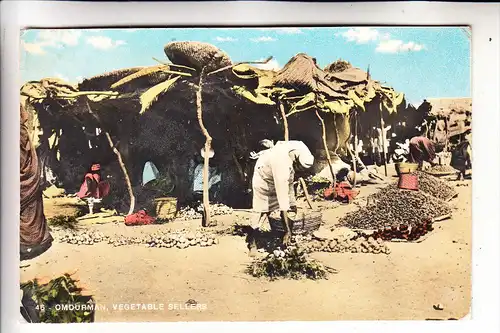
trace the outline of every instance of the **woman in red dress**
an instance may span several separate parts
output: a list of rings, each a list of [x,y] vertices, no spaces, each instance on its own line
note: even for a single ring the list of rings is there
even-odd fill
[[[102,199],[109,194],[110,187],[108,181],[101,181],[101,168],[100,164],[92,164],[91,168],[86,174],[83,182],[77,195],[81,199],[87,201],[89,208],[89,213],[93,215],[93,209],[94,203],[98,203],[102,201]]]

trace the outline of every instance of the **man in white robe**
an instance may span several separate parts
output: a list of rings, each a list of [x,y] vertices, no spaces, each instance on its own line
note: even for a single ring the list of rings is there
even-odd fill
[[[291,238],[291,228],[287,214],[288,210],[296,210],[295,197],[293,185],[295,170],[308,169],[314,164],[314,158],[310,151],[304,143],[300,141],[281,141],[271,148],[265,151],[259,156],[255,166],[252,182],[253,196],[253,210],[260,213],[259,219],[257,225],[252,226],[254,230],[259,229],[265,221],[269,221],[269,214],[276,210],[280,210],[285,232],[283,240],[283,246],[289,245]],[[254,238],[251,244],[251,255],[256,246]]]

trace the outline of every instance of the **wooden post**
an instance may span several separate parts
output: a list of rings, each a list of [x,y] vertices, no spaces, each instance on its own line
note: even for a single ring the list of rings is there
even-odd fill
[[[323,144],[325,151],[327,160],[329,167],[330,172],[332,176],[334,195],[335,195],[336,176],[333,170],[333,168],[329,151],[327,143],[326,134],[326,129],[324,121],[322,117],[321,117],[316,109],[315,111],[317,116],[321,123],[322,129],[322,138]]]
[[[304,192],[305,197],[308,204],[311,210],[312,209],[313,209],[312,201],[311,201],[307,188],[307,186],[303,178],[301,176],[299,179],[300,185],[301,185]]]
[[[353,160],[354,175],[353,178],[353,185],[355,188],[356,184],[357,166],[358,148],[358,142],[357,123],[357,106],[354,110],[354,153],[355,157]]]
[[[104,131],[106,137],[108,141],[110,147],[114,153],[117,157],[120,167],[124,175],[128,191],[130,201],[130,205],[129,210],[127,215],[131,215],[135,208],[135,197],[133,191],[131,182],[129,177],[128,172],[124,163],[121,155],[119,151],[116,147],[111,138],[110,134],[106,131]],[[99,123],[102,129],[102,124],[98,115],[93,112],[88,102],[86,102],[89,113],[94,116],[94,117]]]
[[[209,134],[203,122],[202,101],[203,77],[205,73],[205,68],[203,68],[200,74],[198,89],[196,95],[197,117],[202,131],[206,139],[204,147],[205,152],[204,156],[203,177],[203,209],[202,226],[206,227],[211,225],[210,207],[208,186],[209,174],[209,154],[211,147],[212,138]]]
[[[283,120],[284,126],[284,141],[289,141],[289,132],[287,119],[286,114],[284,108],[284,106],[279,98],[277,98],[276,101],[279,107],[280,112]]]
[[[379,108],[380,110],[380,119],[381,129],[382,145],[383,157],[385,174],[386,178],[388,176],[387,165],[386,151],[386,147],[385,140],[386,142],[385,134],[385,130],[384,132],[385,127],[382,110],[382,101],[380,100]]]

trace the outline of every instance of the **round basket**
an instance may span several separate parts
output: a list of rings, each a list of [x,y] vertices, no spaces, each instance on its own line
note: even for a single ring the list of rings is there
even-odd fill
[[[302,234],[311,233],[319,229],[322,223],[322,213],[318,211],[302,212],[299,211],[295,216],[289,216],[290,221],[293,223],[292,230],[292,234]],[[281,233],[285,231],[281,218],[270,217],[269,220],[272,231]]]
[[[415,172],[418,168],[418,165],[419,164],[402,162],[403,163],[397,163],[396,162],[395,167],[397,174],[397,175],[411,173]]]

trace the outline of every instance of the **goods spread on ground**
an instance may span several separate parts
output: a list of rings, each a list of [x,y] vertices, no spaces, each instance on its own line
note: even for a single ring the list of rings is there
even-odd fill
[[[200,204],[194,207],[185,207],[181,209],[177,212],[177,220],[187,220],[202,219],[203,206],[200,202]],[[227,215],[232,214],[233,210],[232,208],[227,206],[223,204],[210,204],[210,216]]]
[[[301,241],[301,245],[306,252],[324,252],[347,253],[361,253],[384,254],[390,254],[390,250],[385,243],[382,238],[377,238],[370,236],[361,236],[357,235],[351,239],[347,238],[329,239],[324,240],[314,239],[304,242],[304,240]]]
[[[458,170],[448,165],[436,165],[424,171],[429,174],[442,175],[450,175],[457,174],[458,172]]]
[[[116,247],[121,246],[139,244],[144,244],[149,247],[175,248],[184,249],[191,246],[197,246],[206,247],[218,244],[218,239],[213,235],[206,232],[196,231],[192,232],[183,230],[175,231],[161,231],[140,237],[115,236],[111,237],[98,232],[86,230],[84,231],[72,231],[64,233],[58,241],[77,245],[93,245],[101,242],[105,242]]]
[[[457,193],[454,188],[450,186],[445,182],[435,177],[424,172],[416,172],[418,176],[419,186],[419,190],[427,193],[437,198],[442,200],[447,201],[451,199],[457,195]]]
[[[452,209],[446,202],[428,194],[418,191],[401,190],[393,186],[388,186],[377,193],[368,197],[368,203],[366,207],[362,207],[356,211],[347,213],[344,217],[340,219],[340,225],[355,229],[374,230],[405,226],[409,228],[421,228],[424,222],[428,222],[434,219],[452,214]]]
[[[94,321],[94,317],[93,300],[91,296],[86,296],[81,294],[82,289],[77,286],[77,281],[72,278],[70,274],[66,274],[41,285],[37,279],[23,283],[19,286],[23,292],[23,305],[28,306],[32,303],[30,299],[34,301],[34,307],[41,323],[89,323]]]
[[[334,272],[334,270],[313,259],[309,258],[304,250],[298,247],[290,246],[283,251],[279,248],[269,253],[268,252],[264,258],[257,259],[248,266],[247,272],[255,277],[267,277],[273,280],[280,278],[298,279],[303,278],[307,278],[315,280],[320,279],[327,279],[328,275]]]

